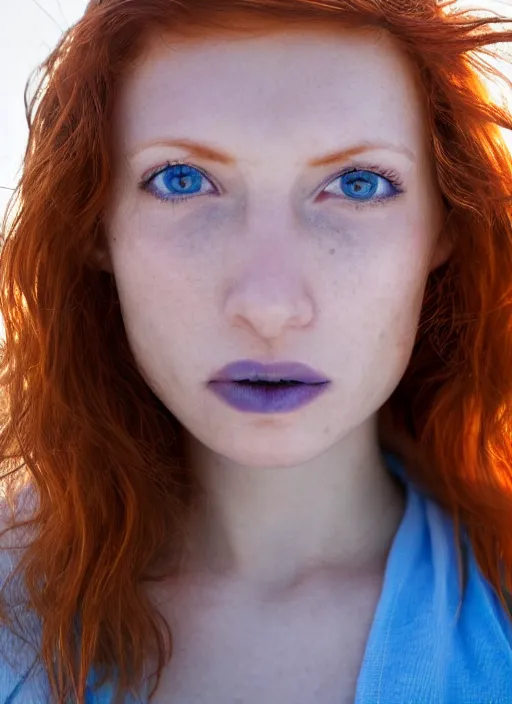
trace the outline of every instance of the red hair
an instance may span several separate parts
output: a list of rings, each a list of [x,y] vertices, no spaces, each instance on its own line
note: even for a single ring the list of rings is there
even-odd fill
[[[0,379],[2,390],[0,449],[3,474],[0,481],[11,507],[29,481],[34,488],[38,506],[19,524],[33,533],[17,565],[26,582],[25,610],[37,614],[42,630],[40,656],[49,677],[53,701],[63,703],[70,694],[83,704],[86,678],[91,667],[103,667],[106,679],[119,672],[120,695],[139,687],[147,654],[157,654],[159,675],[172,649],[172,635],[166,624],[167,644],[157,615],[139,584],[157,574],[158,559],[171,544],[177,556],[185,540],[183,527],[198,489],[184,468],[176,439],[179,424],[141,377],[127,341],[113,277],[97,268],[92,255],[104,236],[102,216],[111,194],[110,120],[119,79],[141,55],[154,33],[234,31],[237,15],[287,28],[292,23],[336,32],[336,27],[369,27],[389,31],[417,67],[426,98],[431,147],[446,208],[444,232],[452,244],[450,259],[430,276],[413,355],[403,380],[381,413],[382,444],[402,453],[411,476],[466,529],[483,574],[503,597],[499,580],[512,590],[512,235],[510,197],[512,161],[498,126],[512,129],[511,114],[492,100],[483,76],[506,80],[484,60],[497,54],[499,43],[512,42],[512,30],[497,16],[456,12],[452,2],[442,5],[430,0],[95,0],[43,63],[41,79],[26,109],[30,130],[22,174],[5,219],[0,264],[0,311],[5,323],[5,343],[1,346]],[[0,601],[0,621],[14,629],[5,598]]]

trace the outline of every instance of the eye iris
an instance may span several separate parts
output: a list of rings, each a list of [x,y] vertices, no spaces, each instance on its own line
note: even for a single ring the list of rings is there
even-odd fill
[[[379,176],[373,173],[365,171],[359,171],[346,174],[341,177],[342,189],[347,196],[359,199],[363,199],[368,198],[374,195],[378,188]]]
[[[194,193],[201,189],[200,188],[202,175],[195,169],[187,165],[175,165],[166,170],[163,176],[164,186],[170,190],[177,190],[182,193]]]

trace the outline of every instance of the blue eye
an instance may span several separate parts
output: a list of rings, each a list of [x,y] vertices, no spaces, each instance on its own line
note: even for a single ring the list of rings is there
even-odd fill
[[[168,201],[177,201],[186,200],[194,196],[200,195],[204,195],[205,191],[201,191],[202,180],[206,178],[202,172],[195,168],[186,164],[169,164],[151,176],[141,184],[142,189],[147,190],[161,200]],[[210,193],[215,191],[206,191],[206,193]]]
[[[390,175],[390,178],[386,178],[372,171],[366,170],[354,170],[345,173],[337,177],[333,183],[340,184],[342,192],[347,198],[356,201],[379,201],[386,200],[396,195],[401,192],[397,179]]]
[[[140,183],[140,189],[148,191],[160,200],[174,202],[187,200],[195,196],[209,194],[217,192],[214,186],[212,190],[202,190],[203,183],[208,180],[204,173],[195,167],[182,163],[168,164]],[[397,176],[392,172],[387,172],[387,177],[366,169],[348,171],[338,176],[330,183],[335,186],[339,184],[345,200],[364,202],[377,202],[387,200],[402,192],[401,185]],[[324,192],[334,195],[340,195],[325,188]]]

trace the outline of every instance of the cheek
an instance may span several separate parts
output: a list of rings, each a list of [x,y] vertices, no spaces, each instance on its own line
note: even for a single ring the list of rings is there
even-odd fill
[[[400,379],[408,363],[416,337],[428,273],[433,238],[431,230],[418,217],[403,216],[381,221],[378,227],[376,222],[352,230],[349,235],[341,237],[337,244],[330,247],[331,276],[322,283],[324,301],[328,301],[326,315],[334,343],[347,364],[356,373],[361,373],[360,383],[371,392],[371,388],[392,388]]]
[[[398,277],[393,287],[387,286],[370,285],[360,286],[351,301],[347,300],[345,305],[338,300],[332,303],[330,319],[325,337],[332,347],[330,368],[337,370],[340,390],[343,397],[351,399],[352,417],[361,420],[383,406],[400,382],[408,366],[415,342],[423,294],[423,287]]]
[[[199,245],[196,239],[175,231],[175,224],[153,214],[124,210],[123,216],[112,220],[110,234],[110,251],[126,335],[133,354],[145,379],[154,390],[159,389],[164,380],[157,381],[158,369],[176,389],[180,384],[178,368],[185,352],[187,367],[198,367],[197,357],[204,352],[201,341],[214,339],[218,334],[218,319],[213,315],[215,286],[221,274],[217,266],[218,259]]]
[[[153,257],[145,253],[128,260],[124,255],[118,257],[114,264],[117,285],[127,332],[129,327],[132,336],[165,349],[186,331],[201,326],[201,320],[206,317],[211,319],[212,294],[211,285],[215,278],[215,273],[210,266],[209,271],[194,267],[184,267],[168,257]]]
[[[355,308],[363,308],[367,311],[378,310],[386,303],[391,311],[395,306],[416,309],[421,305],[423,292],[430,267],[434,238],[434,228],[427,218],[401,211],[397,208],[392,214],[378,213],[372,218],[361,218],[360,222],[344,223],[336,232],[332,230],[321,255],[318,272],[327,265],[332,276],[328,287],[331,291],[330,298],[339,300],[352,299]],[[327,264],[326,251],[331,261]]]
[[[421,232],[411,230],[408,237],[398,240],[369,260],[369,264],[360,288],[364,314],[381,331],[382,345],[390,335],[399,348],[413,344],[421,311],[429,269],[430,239],[422,236]]]
[[[130,288],[139,288],[139,294],[150,300],[155,297],[163,296],[167,297],[170,290],[182,299],[185,289],[192,293],[207,280],[201,267],[214,264],[211,245],[205,246],[205,236],[208,232],[207,224],[191,226],[178,216],[181,211],[178,206],[155,201],[144,207],[137,207],[125,202],[112,219],[110,229],[111,251],[114,268],[119,274],[119,278],[128,281]]]

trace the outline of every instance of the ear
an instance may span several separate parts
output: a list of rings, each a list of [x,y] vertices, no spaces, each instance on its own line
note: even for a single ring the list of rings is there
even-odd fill
[[[448,260],[453,250],[453,243],[444,229],[439,234],[434,246],[430,264],[430,272],[434,271]]]
[[[451,207],[444,194],[435,211],[435,217],[437,236],[432,252],[430,266],[430,273],[447,262],[453,250],[454,246],[452,238],[452,229],[449,225],[451,211]]]
[[[110,254],[108,247],[95,247],[92,252],[91,256],[93,264],[101,270],[112,274],[114,273],[111,259]]]

